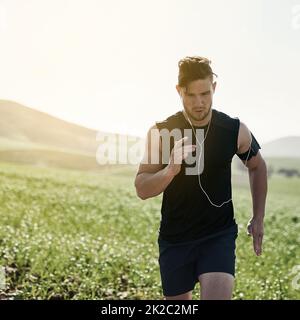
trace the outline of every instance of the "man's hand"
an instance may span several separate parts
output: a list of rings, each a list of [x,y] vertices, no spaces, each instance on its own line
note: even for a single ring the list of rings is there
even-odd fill
[[[262,244],[264,232],[264,228],[263,219],[257,219],[253,218],[248,222],[247,229],[247,233],[248,235],[253,237],[253,245],[254,251],[257,256],[260,256],[262,253]]]
[[[183,138],[175,142],[174,147],[171,152],[170,159],[169,163],[167,167],[169,173],[174,176],[178,174],[180,172],[181,168],[182,161],[186,159],[189,153],[193,152],[196,148],[196,145],[183,145],[188,138],[189,137],[183,137]]]

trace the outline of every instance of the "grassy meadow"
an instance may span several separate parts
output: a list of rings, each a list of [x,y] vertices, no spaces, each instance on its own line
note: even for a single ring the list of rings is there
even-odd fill
[[[157,240],[160,217],[161,196],[143,201],[137,198],[134,187],[135,167],[125,167],[106,168],[97,172],[77,171],[12,164],[0,162],[0,265],[4,274],[5,283],[0,284],[0,298],[5,299],[163,299],[159,273]],[[252,241],[246,234],[245,230],[247,222],[251,215],[251,198],[247,178],[233,177],[233,196],[236,219],[239,225],[239,235],[237,241],[237,266],[234,299],[300,299],[300,285],[295,286],[297,274],[292,272],[300,263],[300,200],[299,196],[300,178],[286,178],[274,175],[270,179],[265,224],[264,251],[261,257],[255,257],[252,247]],[[199,283],[194,289],[194,299],[199,299]]]

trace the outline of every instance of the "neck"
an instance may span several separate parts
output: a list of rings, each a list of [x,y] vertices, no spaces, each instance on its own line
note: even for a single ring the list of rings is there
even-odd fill
[[[206,117],[204,119],[200,120],[194,120],[193,118],[189,117],[190,120],[193,126],[205,126],[210,122],[212,115],[212,108],[210,108],[210,110]],[[187,120],[189,123],[188,116],[185,110],[183,110],[183,114],[186,120]]]

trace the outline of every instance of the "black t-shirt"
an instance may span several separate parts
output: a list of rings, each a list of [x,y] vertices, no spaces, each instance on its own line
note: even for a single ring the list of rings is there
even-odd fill
[[[216,207],[211,204],[202,190],[199,185],[199,176],[197,173],[193,174],[186,174],[186,168],[194,166],[183,161],[180,172],[174,178],[164,191],[161,209],[161,217],[159,234],[159,238],[174,243],[189,241],[198,239],[225,229],[235,224],[233,203],[230,201],[220,207]],[[240,122],[238,118],[233,118],[222,112],[212,109],[212,116],[210,125],[202,127],[194,127],[195,129],[204,129],[203,137],[206,136],[203,145],[203,170],[200,175],[200,181],[203,188],[213,203],[219,205],[230,199],[232,195],[231,182],[231,164],[233,156],[236,154]],[[171,131],[177,127],[182,133],[182,137],[185,136],[184,129],[191,130],[191,126],[184,116],[181,110],[160,122],[155,122],[158,129],[167,129]],[[175,139],[171,136],[170,141],[170,151],[173,148]],[[196,145],[196,140],[194,134],[192,134],[192,143]],[[204,140],[197,140],[201,143]]]

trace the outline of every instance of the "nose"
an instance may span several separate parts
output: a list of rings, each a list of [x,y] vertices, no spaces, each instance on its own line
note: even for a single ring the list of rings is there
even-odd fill
[[[201,96],[197,96],[195,100],[195,106],[203,106],[205,105],[205,101],[203,97]]]

